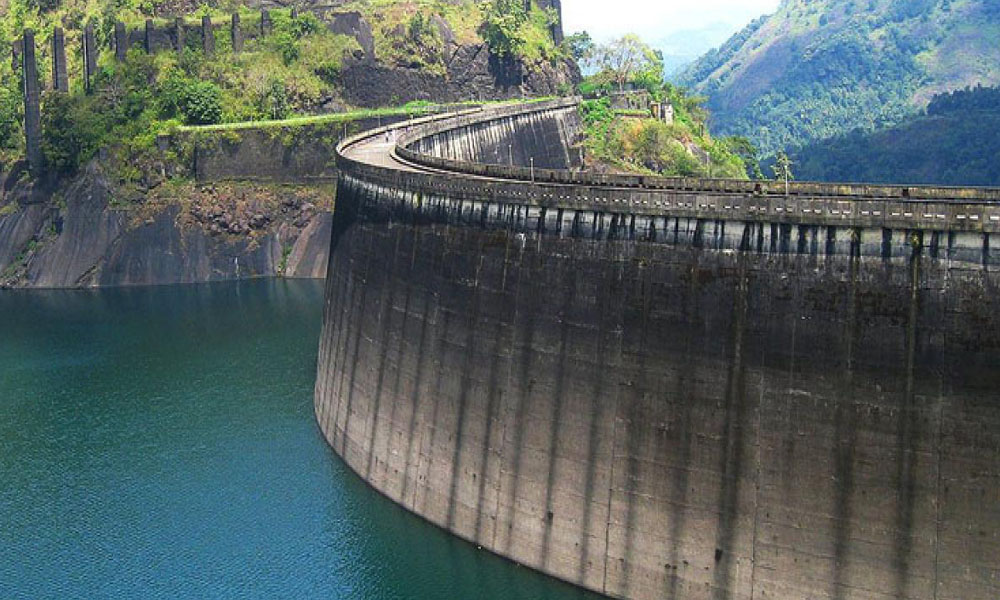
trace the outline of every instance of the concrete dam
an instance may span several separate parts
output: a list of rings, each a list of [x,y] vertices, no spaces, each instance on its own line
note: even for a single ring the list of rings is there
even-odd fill
[[[410,511],[495,554],[611,597],[635,599],[995,599],[1000,597],[1000,190],[814,184],[594,175],[579,171],[577,102],[562,100],[464,111],[380,129],[346,140],[338,148],[338,184],[314,405],[319,426],[336,452],[370,485]]]

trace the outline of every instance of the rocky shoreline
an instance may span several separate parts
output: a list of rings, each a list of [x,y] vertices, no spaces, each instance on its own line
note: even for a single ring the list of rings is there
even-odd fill
[[[229,183],[198,184],[191,182],[165,183],[145,193],[138,201],[121,200],[107,175],[96,161],[75,177],[62,183],[47,193],[37,194],[27,182],[12,183],[0,207],[0,288],[67,288],[188,283],[277,276],[323,278],[325,274],[334,191],[332,187]]]

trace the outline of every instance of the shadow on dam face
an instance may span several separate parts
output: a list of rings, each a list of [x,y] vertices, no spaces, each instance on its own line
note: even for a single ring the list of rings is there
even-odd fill
[[[340,176],[316,390],[317,422],[337,453],[376,489],[437,525],[502,556],[610,596],[640,599],[990,599],[1000,597],[1000,273],[990,250],[990,235],[824,225],[667,217],[648,218],[605,210],[526,205],[402,190],[347,173]]]

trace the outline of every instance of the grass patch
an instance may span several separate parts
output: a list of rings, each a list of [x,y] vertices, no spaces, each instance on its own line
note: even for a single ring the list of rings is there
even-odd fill
[[[553,100],[554,96],[549,96],[522,100],[508,100],[481,102],[474,101],[440,104],[418,101],[401,106],[372,109],[363,109],[341,113],[296,117],[284,119],[239,122],[197,126],[177,126],[174,131],[183,132],[215,132],[270,128],[277,128],[348,122],[369,118],[401,116],[425,116],[439,112],[441,107],[457,110],[477,106],[489,106],[538,103]]]

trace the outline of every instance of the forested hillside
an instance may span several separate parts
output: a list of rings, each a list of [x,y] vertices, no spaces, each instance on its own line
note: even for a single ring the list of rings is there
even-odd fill
[[[827,181],[854,181],[922,184],[1000,186],[1000,88],[975,88],[934,97],[925,114],[908,118],[899,125],[872,133],[860,131],[807,145],[792,152],[793,168],[800,179]]]
[[[863,129],[869,131],[893,125],[923,110],[935,94],[977,85],[1000,84],[1000,3],[995,0],[784,0],[774,15],[758,19],[718,49],[701,58],[681,76],[681,82],[710,97],[708,105],[713,113],[712,129],[716,134],[748,136],[766,155],[787,147]]]

